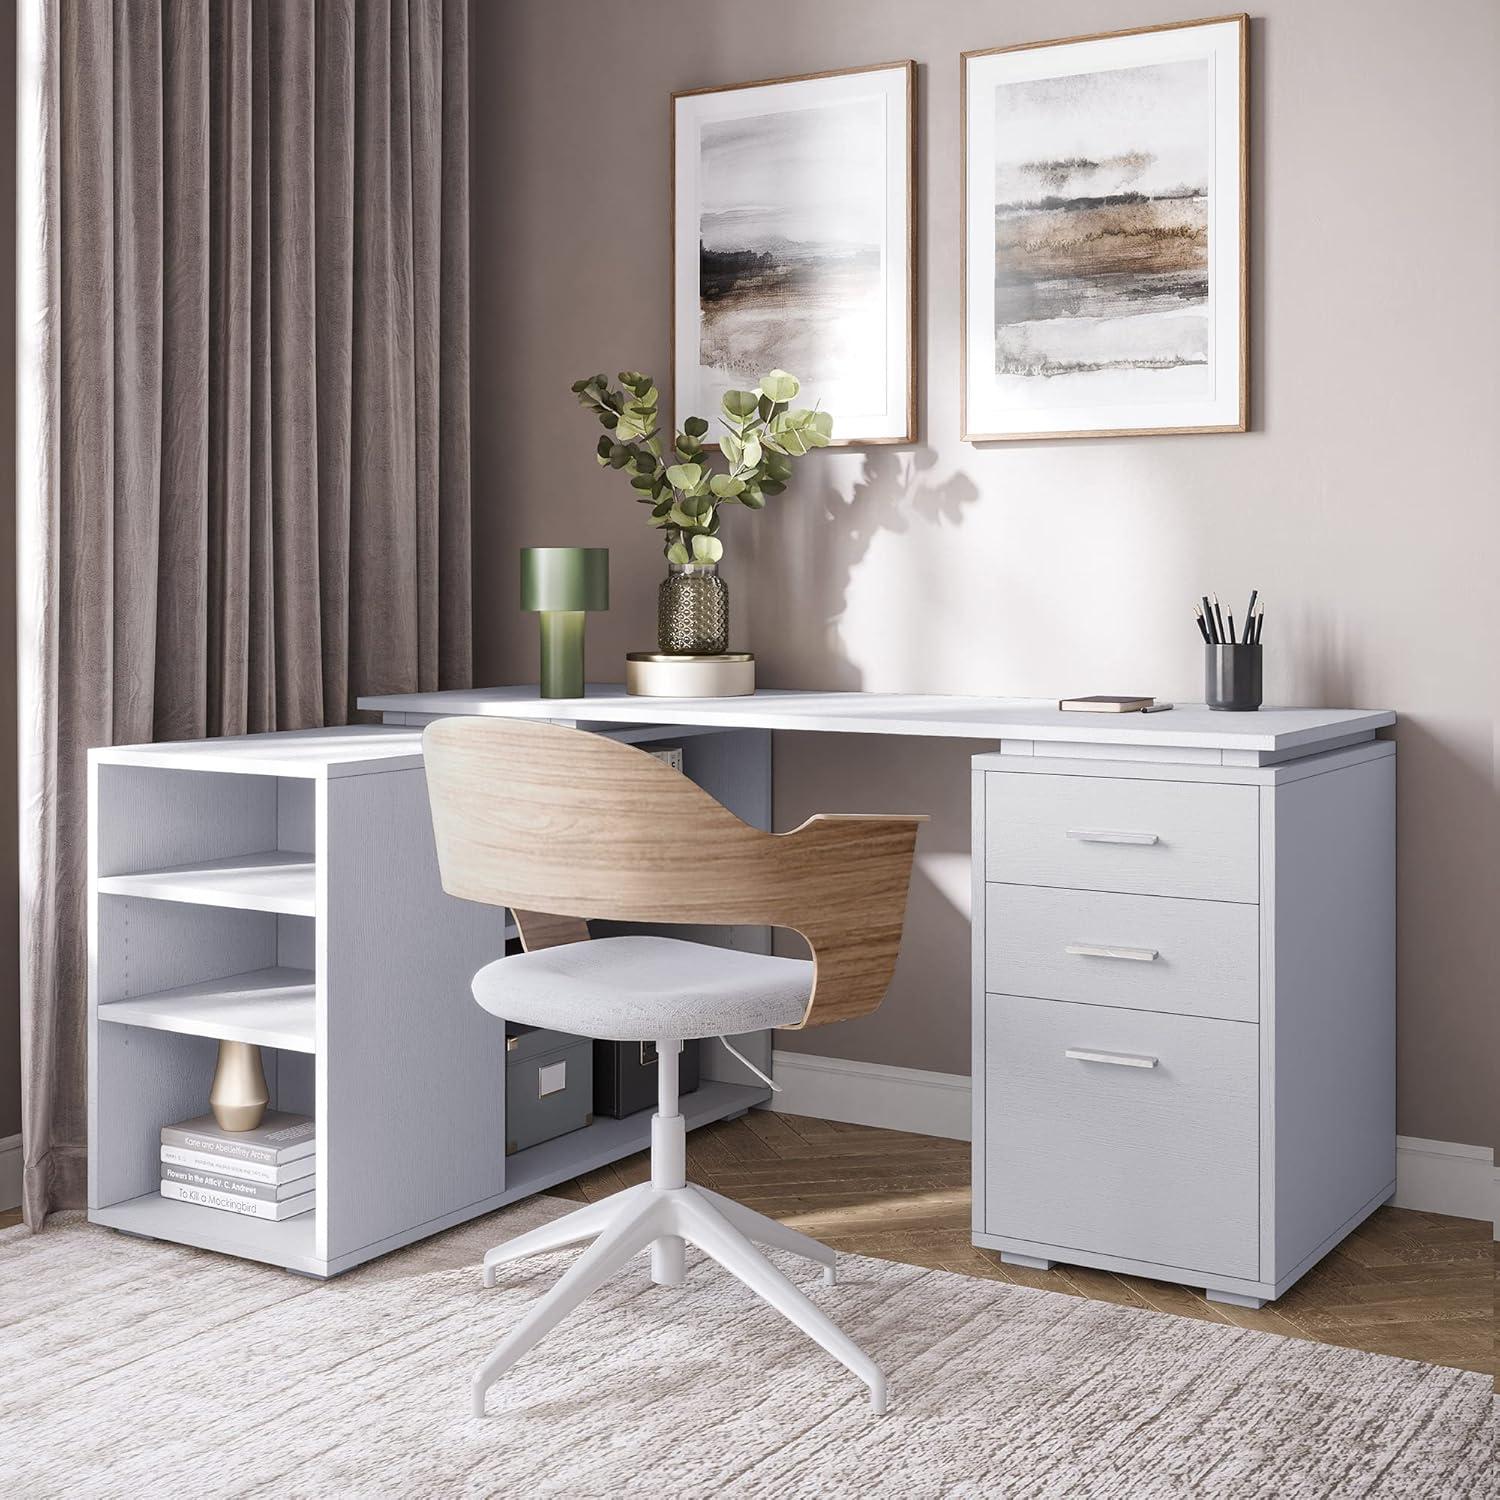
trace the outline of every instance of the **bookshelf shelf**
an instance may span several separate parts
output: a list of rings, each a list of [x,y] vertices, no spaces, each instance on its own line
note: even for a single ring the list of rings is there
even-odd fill
[[[269,967],[250,972],[188,985],[99,1005],[100,1022],[137,1026],[181,1034],[245,1042],[310,1054],[316,1050],[316,1008],[315,975],[309,970],[286,967]]]
[[[97,888],[100,894],[129,896],[279,914],[313,916],[316,911],[316,863],[308,853],[270,850],[165,867],[136,873],[98,877]]]
[[[155,1191],[141,1196],[89,1211],[93,1222],[144,1237],[174,1242],[278,1266],[316,1276],[325,1275],[324,1264],[316,1252],[314,1211],[281,1221],[271,1221],[165,1198]]]

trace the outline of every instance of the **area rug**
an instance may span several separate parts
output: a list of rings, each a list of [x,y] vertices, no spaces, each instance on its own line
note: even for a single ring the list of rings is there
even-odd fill
[[[125,1237],[63,1215],[36,1238],[19,1229],[0,1233],[0,1487],[9,1496],[575,1496],[1227,1497],[1500,1496],[1490,1382],[1478,1375],[873,1259],[843,1257],[840,1286],[824,1289],[814,1268],[782,1258],[782,1267],[883,1364],[891,1378],[889,1414],[872,1417],[863,1386],[712,1263],[692,1258],[683,1288],[652,1287],[644,1257],[595,1296],[491,1390],[486,1420],[469,1416],[468,1376],[525,1307],[553,1282],[572,1251],[507,1267],[496,1290],[483,1291],[476,1266],[485,1248],[571,1207],[539,1197],[323,1283],[203,1252]]]

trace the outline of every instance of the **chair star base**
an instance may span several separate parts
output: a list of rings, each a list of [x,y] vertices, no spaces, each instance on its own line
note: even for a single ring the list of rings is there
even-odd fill
[[[760,1245],[789,1252],[823,1265],[825,1285],[836,1284],[835,1252],[812,1238],[709,1190],[684,1182],[685,1123],[676,1110],[676,1042],[660,1043],[662,1110],[653,1118],[652,1179],[523,1234],[486,1252],[483,1263],[484,1286],[495,1286],[497,1267],[522,1258],[591,1240],[591,1244],[500,1343],[472,1378],[473,1413],[482,1418],[488,1388],[593,1292],[642,1251],[650,1247],[653,1282],[669,1287],[682,1283],[684,1245],[693,1244],[744,1283],[868,1385],[873,1413],[885,1412],[887,1381],[875,1363],[755,1247]]]

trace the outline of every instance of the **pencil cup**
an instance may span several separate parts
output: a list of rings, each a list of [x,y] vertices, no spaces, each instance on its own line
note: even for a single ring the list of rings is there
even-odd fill
[[[1210,709],[1224,711],[1253,711],[1260,707],[1262,700],[1262,647],[1258,644],[1219,644],[1205,646],[1205,702]]]

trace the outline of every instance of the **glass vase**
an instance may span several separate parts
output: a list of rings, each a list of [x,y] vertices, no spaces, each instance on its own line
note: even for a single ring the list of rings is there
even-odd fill
[[[658,650],[669,655],[720,655],[728,650],[729,609],[727,585],[719,575],[717,564],[672,565],[658,592]]]

